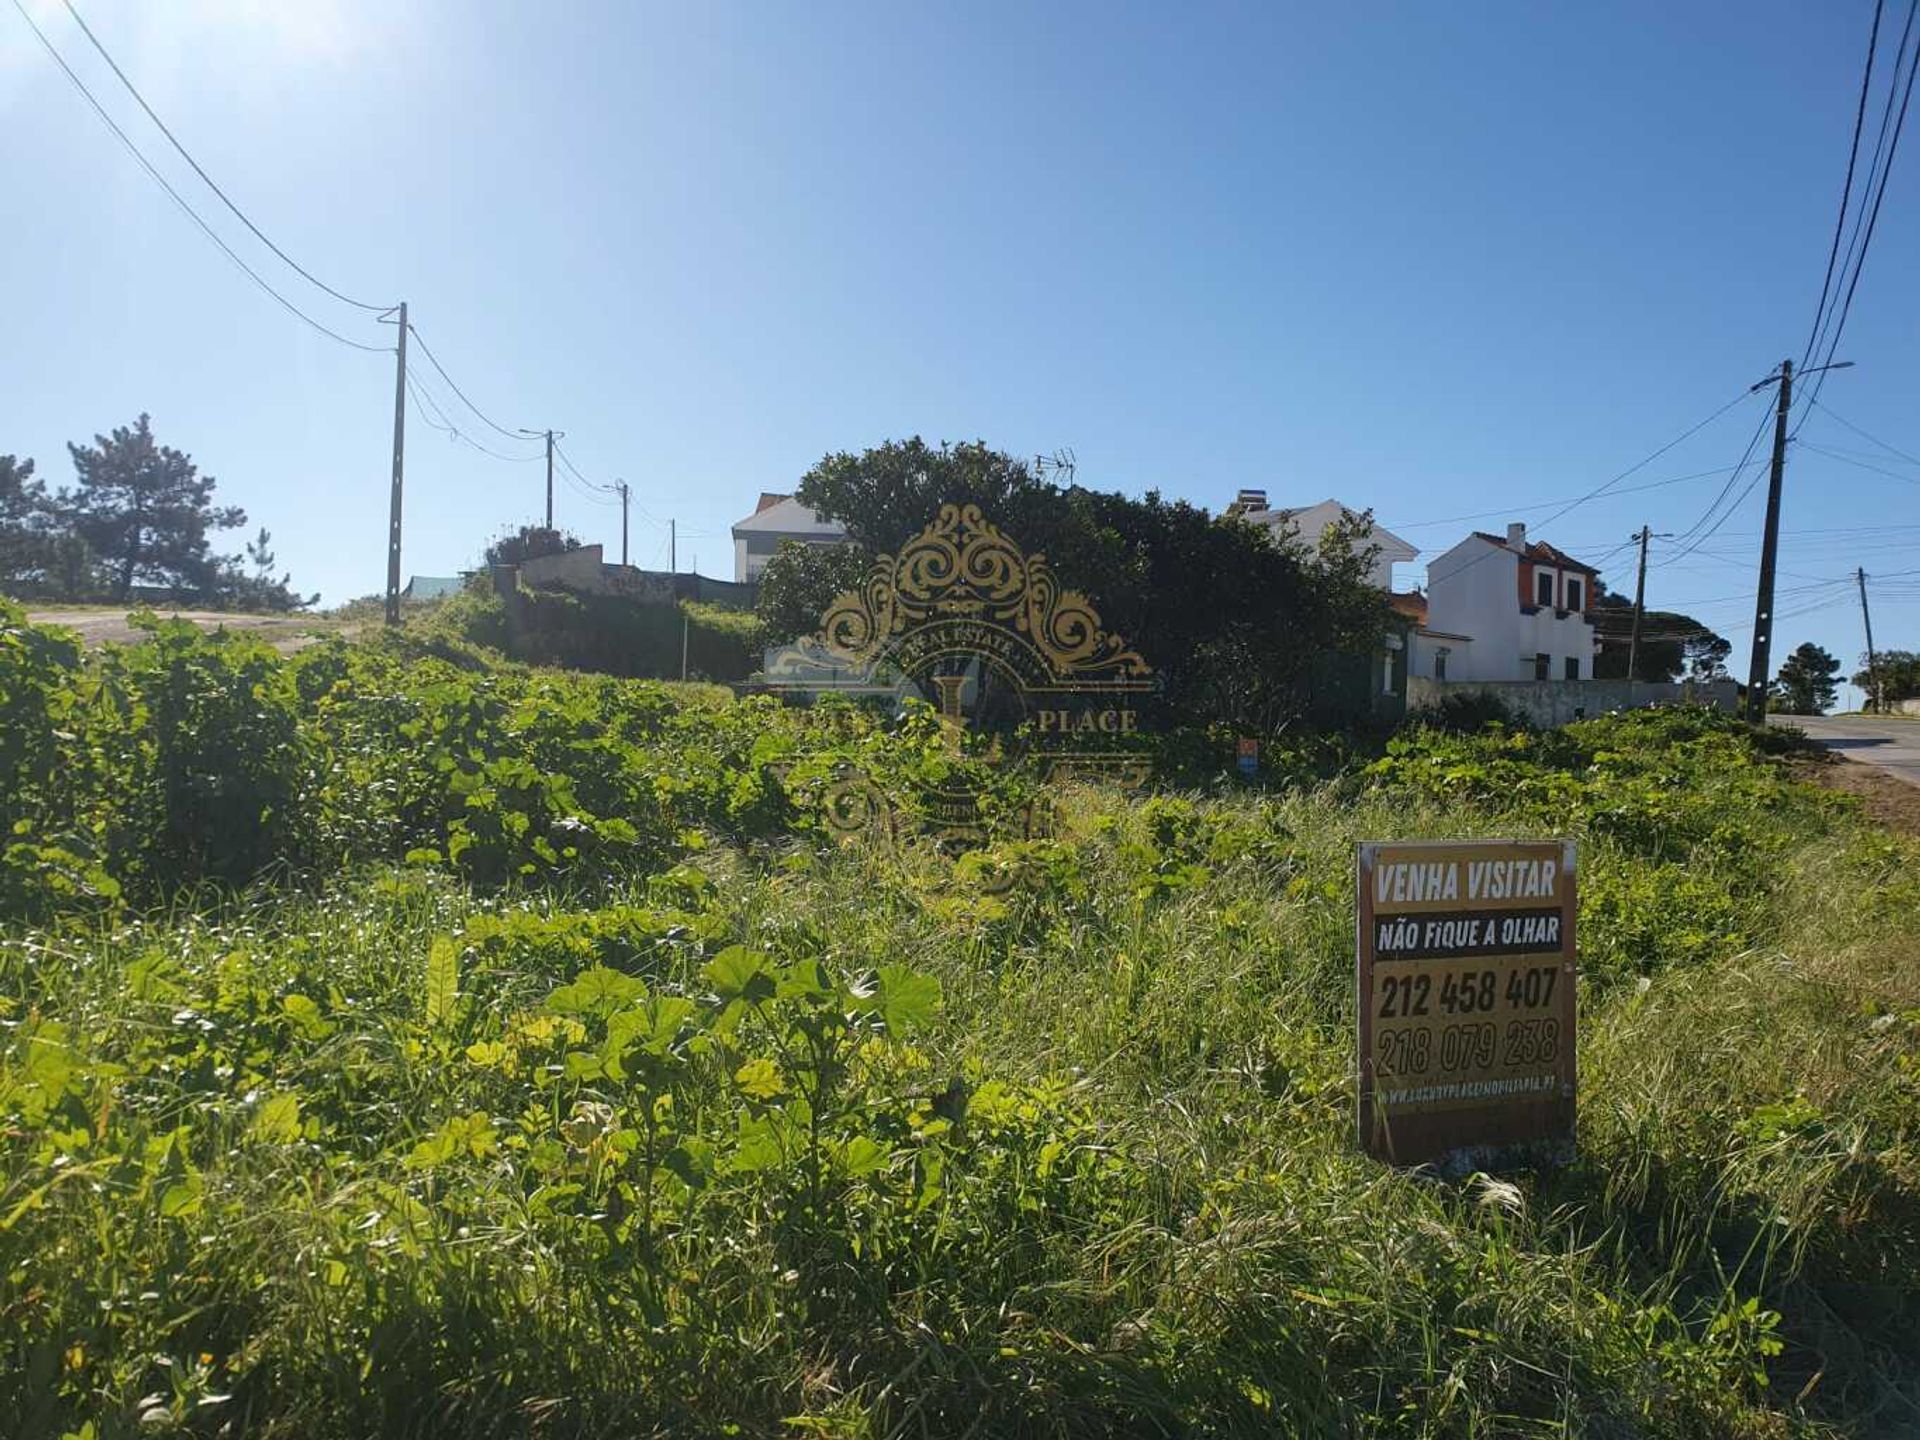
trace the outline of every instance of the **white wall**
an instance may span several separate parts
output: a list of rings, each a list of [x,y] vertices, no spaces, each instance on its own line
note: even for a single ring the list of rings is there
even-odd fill
[[[1540,725],[1556,726],[1618,710],[1677,704],[1701,704],[1732,713],[1737,710],[1737,686],[1730,680],[1700,684],[1685,682],[1668,684],[1623,680],[1584,681],[1439,683],[1416,678],[1409,682],[1407,698],[1408,713],[1439,704],[1449,695],[1480,694],[1491,696]]]
[[[1268,527],[1278,535],[1289,530],[1300,545],[1310,552],[1317,551],[1322,533],[1343,515],[1345,508],[1338,501],[1328,500],[1287,513],[1279,511],[1250,512],[1245,518]],[[1360,543],[1376,545],[1377,551],[1367,576],[1368,582],[1377,588],[1391,592],[1393,588],[1393,566],[1410,561],[1419,553],[1417,549],[1382,531],[1376,526],[1370,538]]]
[[[1517,584],[1519,557],[1513,552],[1470,537],[1434,560],[1428,567],[1428,628],[1471,637],[1473,642],[1459,657],[1462,667],[1456,671],[1455,657],[1449,656],[1449,680],[1502,680],[1532,677],[1530,664],[1524,677],[1517,672],[1521,643]]]
[[[1514,551],[1471,536],[1429,564],[1428,571],[1428,628],[1473,637],[1469,668],[1457,671],[1450,656],[1448,680],[1534,681],[1536,653],[1549,655],[1549,680],[1564,680],[1568,658],[1577,659],[1579,680],[1593,678],[1594,631],[1582,612],[1570,611],[1563,616],[1550,606],[1541,606],[1530,615],[1522,611],[1519,587],[1520,556]],[[1565,575],[1541,567],[1534,572],[1555,575],[1555,602],[1566,599]],[[1592,576],[1571,575],[1581,585],[1583,605],[1591,605]]]

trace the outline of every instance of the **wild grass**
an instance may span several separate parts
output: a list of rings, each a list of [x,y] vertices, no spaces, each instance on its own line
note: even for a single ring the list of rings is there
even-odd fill
[[[1366,772],[1286,793],[1138,798],[1089,789],[1065,797],[1059,834],[953,860],[921,844],[705,843],[673,869],[589,885],[481,890],[441,867],[355,866],[331,878],[9,930],[1,953],[0,1408],[21,1435],[1119,1435],[1744,1436],[1899,1433],[1920,1423],[1920,851],[1790,780],[1732,726],[1619,720],[1556,737],[1419,738]],[[1581,1160],[1561,1173],[1447,1181],[1370,1162],[1353,1148],[1352,862],[1359,839],[1568,833],[1583,845]]]

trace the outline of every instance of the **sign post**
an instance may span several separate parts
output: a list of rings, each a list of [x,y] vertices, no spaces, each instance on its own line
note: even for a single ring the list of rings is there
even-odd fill
[[[1569,1160],[1574,1152],[1575,1112],[1576,846],[1570,841],[1445,841],[1361,844],[1357,868],[1358,1129],[1361,1147],[1376,1157],[1401,1165],[1437,1162],[1449,1170]]]

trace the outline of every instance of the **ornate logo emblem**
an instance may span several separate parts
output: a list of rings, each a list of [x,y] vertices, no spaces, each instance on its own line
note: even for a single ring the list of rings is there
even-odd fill
[[[1108,632],[1088,597],[1063,585],[1042,554],[1026,554],[972,505],[945,505],[931,526],[892,555],[878,556],[861,583],[829,604],[817,635],[768,658],[766,688],[776,691],[924,699],[946,723],[955,753],[993,764],[1028,759],[1038,780],[1088,773],[1143,780],[1148,767],[1140,743],[1157,683],[1144,659],[1121,638]],[[979,840],[988,829],[982,787],[961,768],[912,796],[879,796],[871,777],[845,777],[822,808],[830,823],[868,824],[877,811],[910,811],[938,835],[961,840]],[[1028,809],[1021,822],[1030,829],[1038,817]]]

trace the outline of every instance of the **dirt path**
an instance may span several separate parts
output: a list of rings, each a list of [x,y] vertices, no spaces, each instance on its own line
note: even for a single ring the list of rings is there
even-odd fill
[[[1797,777],[1859,798],[1867,815],[1878,824],[1900,833],[1920,838],[1920,786],[1895,777],[1892,771],[1831,754],[1794,762],[1792,769]]]
[[[191,609],[169,610],[156,608],[154,612],[164,618],[186,620],[208,631],[228,630],[256,633],[283,653],[290,653],[312,643],[323,632],[336,628],[324,619],[309,615],[231,613]],[[109,643],[130,643],[140,638],[141,633],[129,624],[130,611],[104,607],[56,608],[29,611],[30,621],[60,626],[76,631],[90,648]]]

